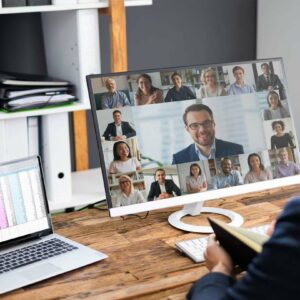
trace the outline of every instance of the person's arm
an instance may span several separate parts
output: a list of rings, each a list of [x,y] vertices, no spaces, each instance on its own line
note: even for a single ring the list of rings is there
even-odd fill
[[[275,141],[274,140],[274,136],[271,136],[271,149],[275,149],[276,147]]]
[[[272,172],[268,169],[266,169],[267,175],[267,180],[269,180],[273,179],[273,177]]]
[[[137,196],[136,194],[136,201],[137,199],[136,203],[142,203],[146,202],[146,201],[143,196],[141,192],[137,190],[136,192]]]
[[[181,191],[177,185],[175,184],[173,180],[171,180],[172,185],[172,189],[178,197],[179,196],[181,195]]]
[[[164,102],[171,102],[172,101],[171,92],[171,88],[167,93],[166,98],[165,96]]]
[[[295,147],[294,143],[293,142],[291,135],[288,133],[287,132],[288,138],[288,143],[290,146],[291,147]]]
[[[193,191],[190,185],[189,181],[189,177],[187,177],[186,180],[186,187],[187,193],[190,193],[188,194],[193,193]]]
[[[243,184],[243,180],[241,175],[239,171],[236,170],[235,173],[235,179],[236,185],[242,185]]]
[[[244,178],[244,184],[246,184],[250,183],[250,179],[249,176],[250,176],[248,172]]]
[[[218,189],[218,180],[217,176],[214,176],[212,179],[212,189],[216,189],[214,190]]]
[[[210,235],[208,239],[208,244],[204,254],[206,265],[210,272],[195,283],[192,288],[189,292],[187,296],[187,300],[215,300],[226,299],[228,298],[223,298],[226,294],[229,288],[234,282],[232,275],[234,267],[233,261],[229,255],[218,243],[215,239],[215,235]]]
[[[110,108],[108,103],[108,99],[107,95],[103,95],[102,98],[102,109],[109,109]]]
[[[127,121],[125,131],[126,133],[125,134],[126,138],[130,138],[131,137],[136,136],[136,132]]]
[[[264,109],[264,114],[263,112],[264,118],[264,120],[270,120],[271,118],[270,110],[268,109]]]
[[[111,134],[109,129],[109,125],[108,125],[103,135],[103,136],[105,139],[106,140],[110,140]]]
[[[130,106],[131,104],[128,98],[127,99],[127,95],[123,92],[121,92],[123,102],[123,106]]]
[[[187,89],[187,93],[189,97],[189,99],[196,99],[196,96],[194,92],[188,87],[186,87]]]
[[[155,188],[154,184],[155,186],[155,182],[152,182],[151,185],[149,193],[147,198],[149,202],[150,201],[153,201],[155,196],[156,196]]]

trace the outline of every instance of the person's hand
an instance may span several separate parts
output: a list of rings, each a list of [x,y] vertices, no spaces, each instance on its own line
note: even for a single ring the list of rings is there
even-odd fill
[[[220,272],[226,275],[231,276],[233,272],[234,266],[233,262],[231,258],[227,252],[222,248],[216,240],[214,234],[213,234],[208,237],[208,244],[206,249],[204,253],[205,263],[206,261],[206,266],[210,271],[215,272]]]
[[[275,228],[276,220],[273,220],[270,224],[268,228],[266,233],[267,233],[268,236],[271,236],[272,235]]]
[[[230,187],[230,184],[226,183],[225,185],[224,183],[224,188]]]
[[[159,195],[159,199],[164,199],[172,197],[173,196],[167,193],[162,193]]]
[[[151,97],[150,95],[148,100],[147,103],[150,104],[155,104],[156,102],[156,93],[152,94]]]
[[[273,90],[273,86],[269,85],[271,86],[268,86],[268,91],[272,91]]]

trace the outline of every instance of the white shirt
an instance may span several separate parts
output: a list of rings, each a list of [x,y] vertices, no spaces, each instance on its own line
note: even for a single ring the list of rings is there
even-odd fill
[[[146,202],[141,192],[137,190],[133,190],[129,196],[127,196],[123,193],[119,192],[121,193],[117,196],[116,207],[123,206],[131,205],[133,204],[142,203]]]
[[[132,172],[137,170],[137,167],[140,167],[140,164],[136,157],[131,157],[133,158],[130,158],[126,161],[121,161],[119,160],[111,162],[109,169],[109,173],[123,173]]]
[[[117,125],[115,123],[116,129],[116,135],[118,136],[122,136],[123,135],[122,128],[121,124]]]

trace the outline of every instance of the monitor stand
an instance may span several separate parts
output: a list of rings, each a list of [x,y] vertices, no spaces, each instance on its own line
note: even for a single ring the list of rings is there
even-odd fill
[[[185,205],[182,210],[174,212],[169,216],[168,221],[172,226],[185,231],[203,233],[212,233],[213,231],[210,226],[200,226],[192,225],[185,223],[181,220],[184,216],[189,215],[194,216],[199,215],[202,213],[210,213],[223,215],[231,219],[231,222],[227,224],[238,227],[243,224],[244,220],[242,216],[232,211],[225,209],[209,207],[203,207],[204,201],[199,202]]]

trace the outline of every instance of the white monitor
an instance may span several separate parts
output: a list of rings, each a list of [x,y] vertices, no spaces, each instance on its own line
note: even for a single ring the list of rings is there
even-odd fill
[[[204,65],[121,73],[91,75],[87,76],[87,80],[108,206],[112,217],[125,215],[175,206],[184,206],[183,210],[172,215],[169,219],[171,224],[181,229],[191,231],[210,232],[211,228],[194,226],[180,221],[185,214],[195,215],[204,212],[222,213],[232,219],[233,225],[239,226],[243,221],[242,217],[230,211],[203,207],[204,201],[293,184],[300,183],[299,154],[289,97],[288,98],[282,58],[260,60],[212,65]]]

